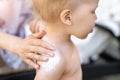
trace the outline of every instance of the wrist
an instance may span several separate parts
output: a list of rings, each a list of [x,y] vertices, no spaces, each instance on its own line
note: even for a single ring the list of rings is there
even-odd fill
[[[17,36],[13,43],[11,43],[10,50],[11,52],[15,54],[20,55],[21,52],[20,51],[23,43],[23,39],[18,37]]]

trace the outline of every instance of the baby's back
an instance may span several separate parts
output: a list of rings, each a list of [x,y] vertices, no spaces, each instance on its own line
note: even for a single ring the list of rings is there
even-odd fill
[[[76,54],[73,54],[70,58],[67,54],[65,58],[65,55],[62,55],[57,51],[56,50],[55,55],[54,57],[49,59],[49,61],[44,63],[45,62],[40,63],[42,62],[38,62],[41,66],[40,70],[38,70],[36,76],[35,80],[43,80],[41,79],[46,80],[82,80],[82,73],[80,64],[78,54],[74,53]]]
[[[65,70],[62,76],[62,75],[60,80],[82,80],[82,70],[81,70],[81,65],[80,64],[79,56],[77,50],[76,49],[73,51],[73,53],[70,54],[70,52],[68,51],[68,55],[66,55],[66,57],[64,57],[65,58]],[[66,53],[67,54],[67,53]],[[72,55],[71,55],[72,54]]]
[[[49,57],[49,61],[47,62],[38,62],[40,65],[40,70],[37,70],[37,74],[36,75],[35,80],[82,80],[82,74],[80,62],[78,53],[75,47],[72,48],[68,46],[70,48],[67,48],[67,46],[59,46],[61,47],[57,47],[56,51],[54,51],[55,55],[54,57]]]

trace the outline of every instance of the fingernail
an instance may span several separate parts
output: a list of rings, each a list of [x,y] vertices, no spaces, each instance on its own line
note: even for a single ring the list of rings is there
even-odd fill
[[[35,68],[38,69],[40,67],[37,65],[35,65]]]
[[[57,49],[55,47],[51,47],[52,51],[53,50]]]
[[[49,54],[52,58],[55,54],[53,53],[49,53]]]
[[[50,58],[47,58],[47,62],[49,59]]]
[[[48,61],[48,57],[46,57],[48,56],[44,57],[43,56],[42,61]]]

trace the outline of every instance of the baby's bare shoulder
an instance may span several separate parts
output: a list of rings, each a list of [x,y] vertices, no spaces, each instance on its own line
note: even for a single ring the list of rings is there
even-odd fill
[[[57,50],[55,52],[54,50],[55,56],[53,57],[49,57],[49,61],[47,62],[38,62],[40,65],[40,69],[41,71],[49,73],[50,71],[50,73],[59,72],[64,70],[65,63],[64,58],[61,53]]]
[[[61,77],[64,71],[64,64],[65,66],[64,62],[64,58],[63,57],[57,49],[55,52],[55,56],[53,57],[49,57],[49,61],[47,62],[38,62],[40,65],[40,69],[38,70],[37,71],[36,75],[35,80],[59,80]]]

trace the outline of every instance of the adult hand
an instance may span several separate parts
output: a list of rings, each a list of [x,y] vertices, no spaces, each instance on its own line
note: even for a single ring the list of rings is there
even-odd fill
[[[17,49],[16,47],[16,51],[18,51],[14,53],[18,53],[18,54],[22,59],[23,61],[35,68],[37,69],[41,68],[39,67],[41,66],[34,62],[37,61],[43,61],[41,62],[45,61],[48,61],[48,57],[45,57],[45,55],[43,57],[43,54],[49,55],[50,56],[54,56],[54,53],[53,52],[55,49],[52,45],[40,39],[47,33],[44,31],[40,31],[42,32],[35,33],[29,36],[24,39],[19,43],[16,45],[19,45]]]
[[[31,22],[30,25],[30,31],[33,33],[40,32],[39,25],[38,24],[38,20],[35,20]]]

